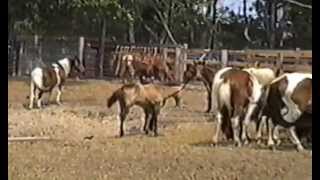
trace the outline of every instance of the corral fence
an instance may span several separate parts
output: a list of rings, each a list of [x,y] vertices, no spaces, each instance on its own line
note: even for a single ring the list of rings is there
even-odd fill
[[[311,72],[312,68],[312,51],[310,50],[245,50],[215,50],[215,51],[203,49],[188,49],[188,44],[178,45],[142,44],[119,44],[107,42],[105,44],[103,63],[103,77],[115,78],[118,72],[120,59],[119,58],[122,54],[130,52],[138,52],[148,54],[160,54],[164,61],[170,60],[174,62],[174,74],[177,80],[181,82],[183,78],[183,73],[186,68],[186,64],[192,63],[201,60],[205,60],[210,64],[221,64],[224,66],[229,66],[244,67],[257,61],[264,67],[272,67],[276,65],[283,65],[284,71],[288,72],[297,71],[307,71]],[[80,37],[50,37],[28,36],[20,36],[15,40],[8,40],[8,76],[19,76],[30,75],[31,69],[38,65],[47,65],[68,55],[78,55],[81,60],[83,60],[86,67],[86,71],[81,78],[98,78],[101,66],[99,66],[99,51],[100,43],[95,39]]]
[[[54,62],[58,59],[60,59],[68,55],[78,55],[79,38],[69,37],[41,37],[36,35],[34,36],[18,36],[15,41],[8,40],[8,76],[20,76],[29,75],[31,71],[35,66],[39,65],[41,66],[48,65]]]
[[[294,50],[250,50],[252,49],[244,50],[219,50],[215,51],[199,49],[189,49],[187,63],[191,63],[199,59],[205,60],[210,64],[221,64],[224,66],[240,67],[241,68],[252,65],[256,62],[260,63],[261,67],[267,67],[271,68],[275,66],[279,66],[281,65],[284,71],[287,72],[301,71],[310,72],[312,71],[312,50],[302,50],[298,49]]]
[[[181,82],[183,78],[183,73],[185,69],[185,65],[187,57],[187,44],[181,45],[175,45],[145,44],[124,44],[106,43],[105,45],[104,64],[103,68],[104,76],[115,77],[118,75],[122,65],[121,61],[122,61],[121,57],[125,54],[130,53],[141,53],[147,55],[151,55],[155,56],[157,55],[161,55],[162,59],[167,62],[173,63],[174,69],[174,73],[175,79]],[[99,42],[95,40],[86,40],[85,43],[84,58],[86,62],[86,70],[89,76],[93,77],[97,75],[97,70],[99,70],[98,60],[99,56]]]

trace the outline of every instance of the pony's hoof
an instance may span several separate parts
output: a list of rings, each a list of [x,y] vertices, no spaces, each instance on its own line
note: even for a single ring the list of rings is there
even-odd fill
[[[246,138],[243,142],[243,145],[248,145],[249,144],[249,140],[247,139]]]
[[[262,140],[261,139],[257,139],[256,142],[259,146],[260,145],[262,144]]]
[[[213,139],[211,144],[215,146],[219,143],[218,142],[216,139]]]
[[[276,144],[278,147],[281,143],[281,140],[279,139],[276,140]]]
[[[300,152],[304,152],[305,150],[302,145],[298,145],[297,147],[297,151]]]
[[[236,142],[235,145],[237,148],[243,147],[242,146],[241,142]]]

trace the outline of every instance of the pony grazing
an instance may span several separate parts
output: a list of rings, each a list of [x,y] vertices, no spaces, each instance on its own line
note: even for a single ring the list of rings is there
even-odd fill
[[[267,90],[268,94],[266,110],[269,120],[268,118],[269,123],[275,125],[272,127],[268,126],[268,146],[274,146],[274,140],[278,140],[279,140],[275,133],[278,127],[281,126],[289,130],[291,137],[292,142],[296,145],[298,151],[305,150],[301,143],[297,134],[296,129],[300,129],[301,132],[301,126],[312,128],[312,74],[308,73],[286,73],[272,81],[272,82]],[[303,115],[306,118],[302,118]],[[278,145],[281,141],[278,141]]]
[[[184,85],[177,90],[164,97],[163,97],[158,89],[152,84],[141,84],[140,82],[136,82],[138,83],[126,84],[115,91],[113,93],[107,100],[107,107],[110,108],[114,103],[119,102],[119,114],[118,118],[120,122],[119,127],[120,127],[119,136],[121,138],[124,134],[123,126],[127,115],[131,107],[135,105],[140,106],[144,110],[145,118],[143,126],[141,130],[148,134],[148,132],[153,130],[153,135],[157,137],[157,126],[158,116],[162,107],[165,105],[167,100],[172,97],[179,93],[184,89],[185,85]]]
[[[213,140],[214,144],[218,143],[218,137],[221,127],[228,139],[232,135],[235,142],[237,146],[241,146],[242,142],[240,140],[240,123],[242,123],[241,139],[246,143],[247,141],[247,127],[250,121],[249,117],[250,118],[253,112],[257,105],[262,93],[262,87],[259,83],[257,79],[251,74],[245,71],[239,69],[235,69],[230,67],[226,67],[218,71],[214,77],[213,82],[212,91],[212,95],[214,100],[213,105],[216,115],[218,121],[216,131]],[[230,128],[230,123],[232,128]]]
[[[56,102],[59,106],[61,104],[61,100],[62,88],[66,79],[70,73],[73,69],[79,72],[84,73],[85,69],[82,63],[77,56],[73,57],[67,57],[57,61],[57,62],[52,64],[51,67],[36,67],[32,70],[31,74],[30,91],[30,98],[29,96],[30,101],[29,108],[32,109],[34,104],[34,100],[36,100],[38,108],[42,108],[42,97],[43,93],[49,92],[49,100],[54,89],[58,90],[57,91]]]

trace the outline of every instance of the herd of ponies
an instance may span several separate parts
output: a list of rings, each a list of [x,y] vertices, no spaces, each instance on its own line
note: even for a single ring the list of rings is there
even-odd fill
[[[213,144],[219,144],[219,134],[223,134],[227,139],[231,139],[237,147],[248,144],[252,138],[249,138],[248,127],[251,122],[256,123],[256,134],[254,139],[260,144],[262,140],[262,128],[265,123],[268,136],[267,141],[267,145],[272,147],[279,146],[281,142],[278,131],[280,127],[285,129],[289,132],[290,138],[298,151],[303,151],[305,148],[300,141],[303,137],[312,142],[312,74],[299,72],[284,73],[281,68],[270,69],[261,67],[257,64],[251,67],[240,68],[230,67],[222,67],[217,70],[208,67],[206,63],[201,61],[188,65],[184,74],[184,82],[174,91],[166,95],[160,92],[159,87],[152,83],[142,83],[138,81],[129,82],[124,84],[119,88],[115,90],[107,100],[108,109],[118,102],[119,112],[118,116],[119,124],[119,137],[124,136],[124,129],[123,125],[131,107],[138,106],[142,108],[144,113],[144,120],[141,126],[141,131],[146,134],[152,133],[154,137],[158,135],[158,126],[157,128],[159,114],[169,98],[174,98],[178,107],[182,97],[181,93],[191,80],[200,80],[205,85],[207,92],[207,107],[206,112],[212,114],[216,121],[216,125],[215,132],[212,139]],[[49,67],[36,67],[31,71],[29,105],[29,109],[33,109],[35,102],[38,108],[43,108],[42,98],[44,93],[49,93],[49,100],[53,91],[57,91],[56,102],[59,106],[61,103],[61,94],[66,80],[72,71],[82,73],[86,70],[84,66],[77,56],[66,57],[54,63]]]

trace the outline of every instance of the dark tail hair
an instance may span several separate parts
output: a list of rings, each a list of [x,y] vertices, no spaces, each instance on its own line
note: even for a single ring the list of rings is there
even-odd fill
[[[107,107],[109,108],[116,102],[117,102],[120,97],[121,97],[122,93],[122,89],[121,88],[113,92],[113,94],[108,98],[107,103]]]

